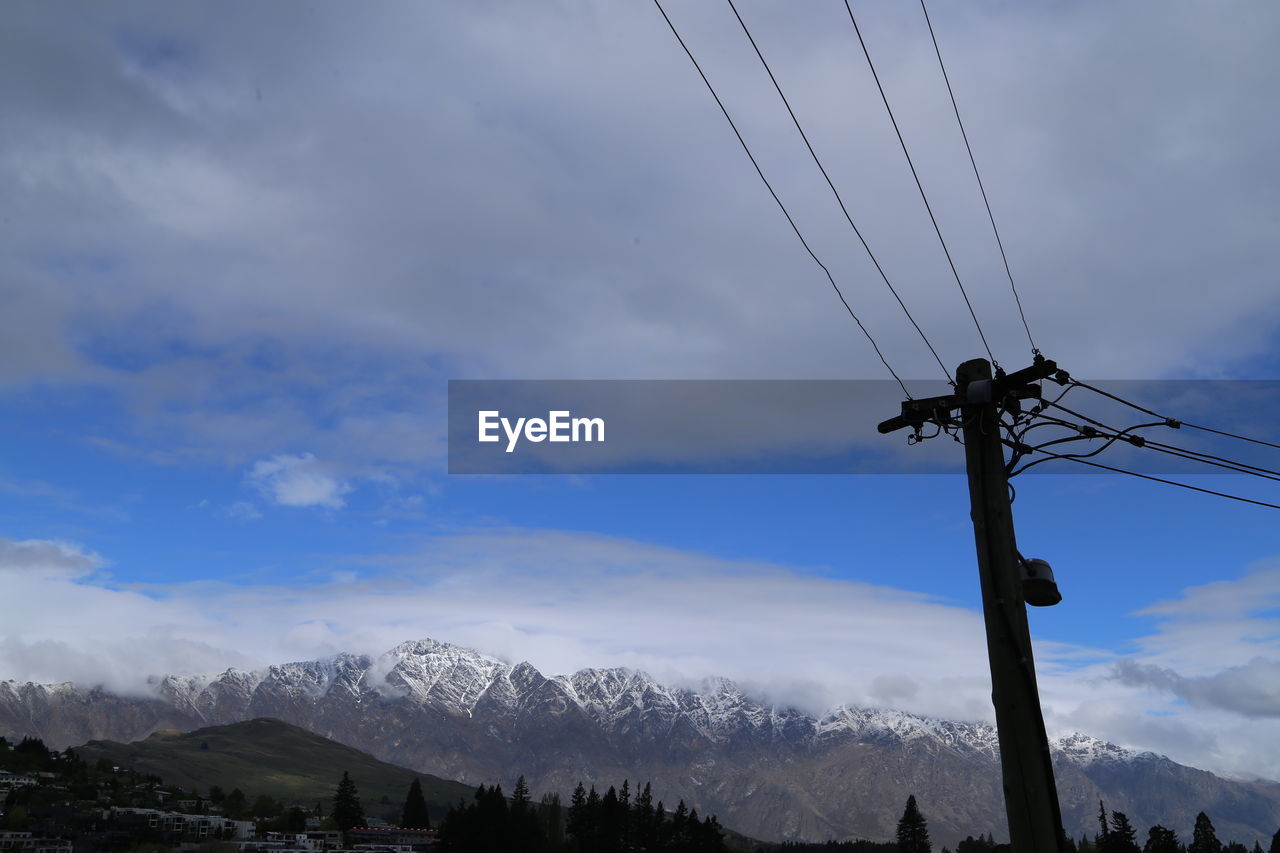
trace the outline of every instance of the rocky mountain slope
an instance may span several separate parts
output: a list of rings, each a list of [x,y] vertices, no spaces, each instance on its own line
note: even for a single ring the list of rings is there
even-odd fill
[[[186,730],[262,717],[278,718],[392,763],[473,784],[527,777],[534,791],[569,791],[578,782],[652,781],[657,796],[690,798],[701,813],[716,813],[724,824],[762,839],[890,838],[908,794],[915,793],[937,843],[952,845],[966,834],[993,831],[999,838],[1004,822],[995,731],[985,724],[933,720],[895,711],[841,708],[819,717],[754,702],[729,681],[711,678],[697,691],[665,687],[640,671],[589,668],[568,676],[546,677],[527,662],[513,666],[476,652],[430,640],[404,643],[376,658],[350,655],[210,676],[168,676],[155,682],[153,696],[132,699],[81,686],[0,682],[0,735],[36,735],[59,748],[98,739],[134,742],[161,728]],[[1188,838],[1196,812],[1207,810],[1224,839],[1267,840],[1280,824],[1280,783],[1230,781],[1150,753],[1136,754],[1081,734],[1053,743],[1064,820],[1072,836],[1096,832],[1097,801],[1124,812],[1141,831],[1158,821]]]

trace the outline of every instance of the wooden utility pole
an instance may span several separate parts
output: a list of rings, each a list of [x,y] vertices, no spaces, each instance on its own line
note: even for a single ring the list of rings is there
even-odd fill
[[[1000,428],[999,398],[993,399],[991,364],[981,358],[961,364],[956,373],[959,396],[975,401],[960,407],[973,523],[981,587],[1006,807],[1013,853],[1059,853],[1062,834],[1060,807],[1038,693],[1022,583],[1021,559],[1017,551]]]
[[[966,362],[957,369],[955,394],[903,402],[902,415],[880,424],[881,433],[907,426],[918,428],[925,422],[954,424],[957,409],[963,435],[989,657],[1007,817],[1013,853],[1061,853],[1064,835],[1051,758],[1039,698],[1025,605],[1022,559],[1016,547],[1000,422],[1004,407],[1017,405],[1017,400],[1038,396],[1039,388],[1031,383],[1054,374],[1057,365],[1040,357],[1032,367],[993,379],[991,364],[982,358]]]

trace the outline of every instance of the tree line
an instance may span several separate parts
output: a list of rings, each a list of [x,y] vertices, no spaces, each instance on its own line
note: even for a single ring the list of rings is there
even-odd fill
[[[1184,844],[1173,830],[1158,824],[1149,828],[1145,842],[1139,846],[1137,832],[1124,812],[1112,811],[1109,818],[1104,802],[1099,801],[1099,832],[1091,839],[1084,835],[1074,846],[1078,853],[1264,853],[1262,845],[1255,840],[1252,851],[1243,844],[1235,841],[1221,842],[1208,815],[1202,811],[1196,815],[1190,843]],[[1280,853],[1280,829],[1271,837],[1268,853]]]
[[[1104,803],[1099,801],[1099,831],[1091,838],[1085,834],[1077,842],[1069,838],[1062,839],[1064,853],[1280,853],[1280,829],[1273,835],[1267,850],[1255,839],[1252,851],[1243,844],[1233,841],[1225,843],[1219,840],[1210,818],[1202,810],[1196,817],[1190,843],[1184,845],[1173,830],[1158,824],[1149,828],[1145,841],[1139,845],[1137,832],[1126,814],[1119,811],[1108,812]],[[913,794],[908,800],[897,828],[896,853],[932,853],[926,823]],[[995,843],[990,834],[976,838],[969,836],[958,844],[955,853],[1007,853],[1008,845]],[[942,853],[951,853],[943,846]]]
[[[655,803],[649,783],[633,797],[629,781],[624,780],[620,788],[610,786],[602,796],[593,785],[588,789],[580,782],[573,792],[568,809],[563,809],[558,794],[548,794],[535,806],[523,777],[519,778],[509,802],[498,785],[478,788],[471,803],[461,803],[450,811],[439,827],[439,849],[444,853],[486,853],[496,850],[524,853],[617,853],[624,851],[670,851],[674,853],[723,853],[726,849],[722,829],[714,816],[702,818],[682,801],[669,813],[661,799]]]

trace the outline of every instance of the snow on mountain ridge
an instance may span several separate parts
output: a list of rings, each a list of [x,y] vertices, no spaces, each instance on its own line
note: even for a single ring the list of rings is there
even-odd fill
[[[817,718],[794,708],[763,704],[746,695],[733,681],[718,677],[707,678],[695,689],[663,685],[643,671],[626,668],[582,669],[570,675],[545,676],[527,661],[514,665],[473,650],[428,638],[403,642],[376,657],[343,653],[327,659],[271,665],[259,670],[228,669],[217,675],[168,675],[151,681],[154,696],[203,721],[230,711],[249,712],[258,694],[311,704],[337,689],[359,702],[368,694],[436,707],[452,716],[473,716],[479,707],[510,714],[542,704],[561,714],[573,705],[611,737],[637,732],[668,734],[682,724],[710,742],[725,742],[743,733],[761,740],[816,740],[845,737],[863,740],[883,739],[998,757],[998,743],[994,727],[985,723],[947,721],[896,710],[841,706]],[[1140,754],[1077,732],[1051,740],[1053,751],[1076,764],[1135,760]],[[47,693],[72,689],[70,684],[37,686]],[[16,682],[0,682],[15,694],[20,687]]]
[[[1136,752],[1097,738],[1077,732],[1049,739],[1051,749],[1067,757],[1075,763],[1086,766],[1096,762],[1126,762],[1156,755],[1149,752]]]

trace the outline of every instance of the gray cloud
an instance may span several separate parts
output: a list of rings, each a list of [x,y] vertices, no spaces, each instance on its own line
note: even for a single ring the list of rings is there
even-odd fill
[[[1280,662],[1256,657],[1247,664],[1228,668],[1211,676],[1191,677],[1184,676],[1168,668],[1126,660],[1114,663],[1114,678],[1126,685],[1134,687],[1148,687],[1168,692],[1192,704],[1223,709],[1249,717],[1265,717],[1280,718]]]
[[[29,540],[17,541],[0,538],[0,572],[24,573],[39,578],[75,579],[84,577],[105,566],[107,562],[97,554],[86,551],[72,543],[49,540]]]
[[[414,465],[434,405],[403,393],[452,375],[578,377],[881,377],[879,366],[785,226],[655,12],[642,4],[384,4],[376,10],[242,4],[227,12],[136,2],[93,9],[52,3],[16,6],[0,45],[9,115],[0,141],[6,320],[10,382],[49,378],[107,386],[136,414],[147,444],[263,456],[294,444],[369,448]],[[937,26],[1034,326],[1045,349],[1084,375],[1217,373],[1266,348],[1277,319],[1274,168],[1280,121],[1266,105],[1277,81],[1270,6],[1233,16],[1192,4],[1026,7],[973,4],[938,11]],[[744,7],[833,175],[948,366],[979,351],[862,62],[834,6],[796,16],[758,3]],[[937,369],[845,229],[741,37],[720,8],[677,4],[672,8],[794,212],[902,373],[934,377]],[[1006,363],[1021,359],[1021,333],[916,9],[886,5],[866,8],[864,28],[976,305]]]
[[[94,390],[132,416],[122,433],[88,435],[100,445],[160,463],[243,466],[306,446],[348,480],[382,477],[410,484],[439,458],[445,377],[883,378],[877,362],[771,205],[684,57],[647,4],[388,3],[356,8],[307,4],[14,3],[0,29],[0,286],[0,380],[6,389]],[[1279,261],[1275,152],[1280,146],[1276,6],[1146,2],[1126,4],[956,4],[936,9],[935,23],[1039,344],[1082,377],[1236,376],[1251,357],[1274,355]],[[778,566],[754,571],[614,543],[528,536],[443,546],[408,564],[431,566],[429,596],[409,597],[391,568],[359,596],[342,581],[299,591],[198,584],[129,590],[83,581],[96,559],[70,546],[21,546],[3,562],[8,600],[58,602],[58,609],[6,612],[6,628],[27,644],[64,643],[99,656],[99,669],[123,680],[139,660],[164,669],[210,666],[211,657],[171,638],[218,649],[232,637],[256,644],[224,659],[383,646],[422,632],[534,659],[545,668],[626,662],[690,674],[768,672],[762,683],[821,705],[831,689],[857,700],[879,675],[909,667],[937,713],[986,714],[979,621],[969,612],[850,585],[810,586]],[[748,3],[742,6],[864,231],[949,366],[980,351],[838,6],[804,9]],[[801,224],[901,373],[928,378],[938,371],[848,233],[724,7],[672,3],[675,15]],[[1010,366],[1026,356],[1021,332],[915,8],[867,3],[862,23],[936,209],[998,354]],[[1195,621],[1167,608],[1138,662],[1199,678],[1276,655],[1257,638],[1276,634],[1263,615]],[[1132,720],[1134,689],[1114,680],[1086,689],[1066,675],[1041,679],[1057,722]],[[1177,712],[1222,742],[1188,746],[1217,764],[1255,768],[1258,730],[1238,731],[1194,707]],[[671,645],[635,649],[632,600],[675,609]],[[790,594],[802,596],[793,636],[757,630]],[[483,573],[510,584],[499,608],[464,592]],[[123,624],[153,639],[120,651],[100,644]],[[46,650],[13,672],[56,678],[54,647]],[[1249,598],[1249,581],[1214,590],[1226,614]],[[599,573],[594,564],[680,567],[680,572]],[[572,555],[562,591],[538,579]],[[676,645],[693,640],[707,652],[695,660]],[[723,596],[726,606],[709,615],[703,596]],[[580,619],[572,636],[558,625],[566,613]]]

